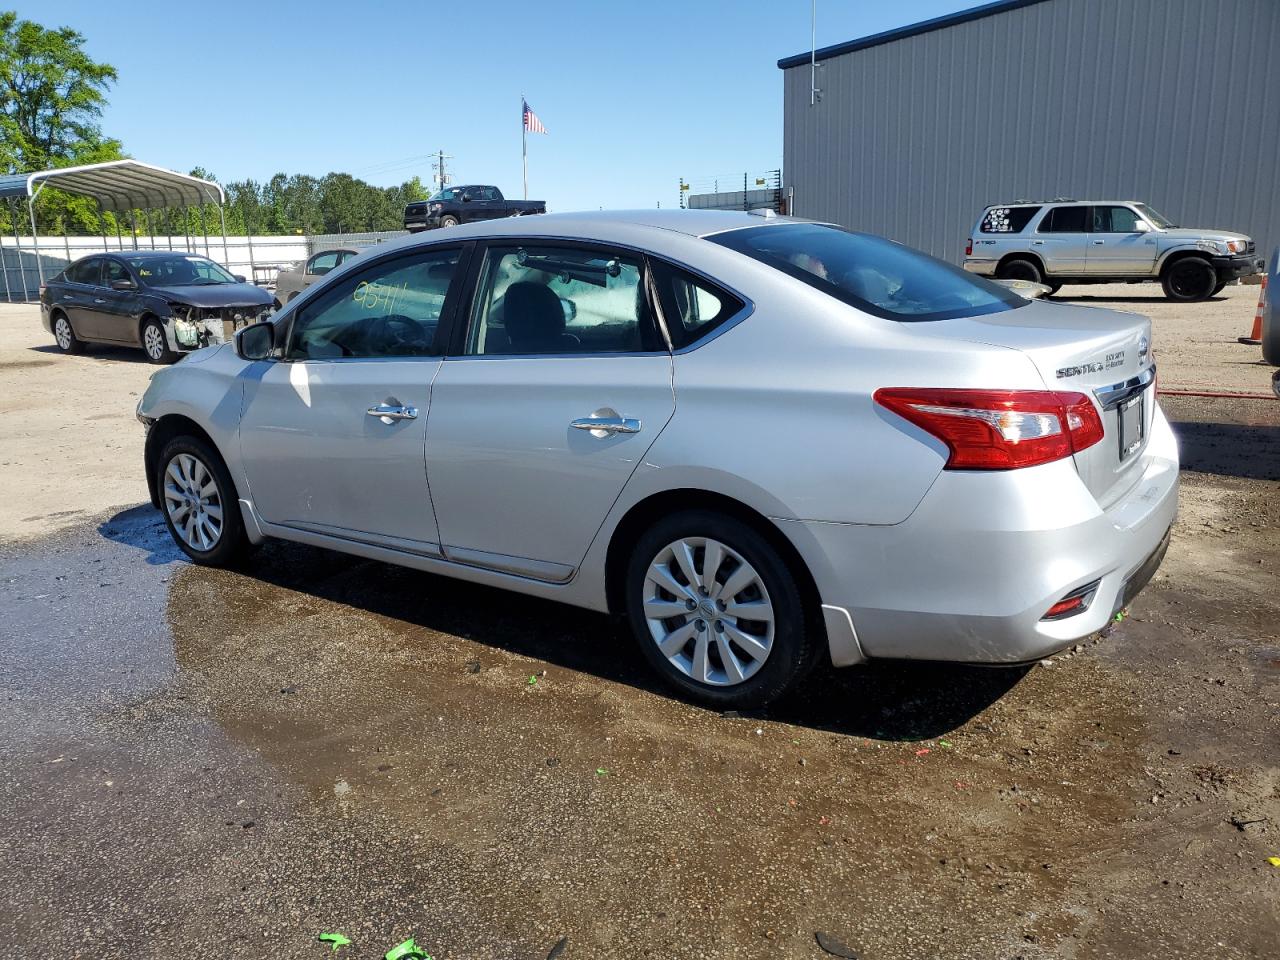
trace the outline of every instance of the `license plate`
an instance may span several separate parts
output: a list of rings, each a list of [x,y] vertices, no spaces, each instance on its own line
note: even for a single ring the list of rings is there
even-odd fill
[[[1124,460],[1136,452],[1143,444],[1145,424],[1145,394],[1139,395],[1123,403],[1118,409],[1118,425],[1120,460]]]

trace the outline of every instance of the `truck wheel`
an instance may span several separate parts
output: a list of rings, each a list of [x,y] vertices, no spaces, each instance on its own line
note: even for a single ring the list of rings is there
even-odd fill
[[[1216,272],[1208,261],[1200,257],[1186,257],[1165,268],[1161,277],[1162,287],[1167,298],[1177,302],[1189,302],[1202,300],[1210,297],[1218,282]]]
[[[440,224],[441,228],[457,226],[459,224],[459,220],[455,216],[449,215],[441,217]]]
[[[1036,283],[1044,283],[1043,275],[1036,263],[1028,259],[1011,259],[997,269],[996,276],[1000,279],[1007,279],[1024,280]]]
[[[1212,297],[1218,296],[1221,292],[1227,285],[1227,283],[1217,283],[1209,295]]]

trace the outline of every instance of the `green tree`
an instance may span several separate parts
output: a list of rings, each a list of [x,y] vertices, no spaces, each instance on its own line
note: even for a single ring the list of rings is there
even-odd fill
[[[106,89],[118,78],[114,67],[94,61],[83,51],[84,37],[68,27],[49,29],[9,12],[0,12],[0,167],[10,174],[121,158],[121,143],[103,136],[98,122],[106,101]],[[46,189],[41,195],[37,209],[42,228],[57,231],[96,232],[102,227],[94,202]],[[19,227],[25,230],[26,216],[19,216]]]

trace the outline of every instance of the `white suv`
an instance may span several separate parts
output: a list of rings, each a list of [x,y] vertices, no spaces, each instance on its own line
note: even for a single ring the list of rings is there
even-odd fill
[[[966,245],[965,270],[982,275],[1044,283],[1054,294],[1063,284],[1160,281],[1168,299],[1180,301],[1202,300],[1217,294],[1230,280],[1262,272],[1265,262],[1255,255],[1255,244],[1248,236],[1216,230],[1180,228],[1140,201],[1056,201],[1044,202],[1021,201],[987,207],[976,224]]]

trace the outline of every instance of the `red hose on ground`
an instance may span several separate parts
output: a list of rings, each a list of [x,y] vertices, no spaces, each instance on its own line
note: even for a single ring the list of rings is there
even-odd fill
[[[1277,400],[1274,394],[1212,391],[1202,391],[1179,389],[1157,388],[1157,395],[1182,396],[1204,398],[1252,399],[1263,400]]]

